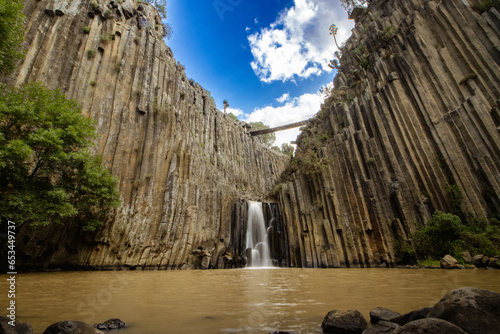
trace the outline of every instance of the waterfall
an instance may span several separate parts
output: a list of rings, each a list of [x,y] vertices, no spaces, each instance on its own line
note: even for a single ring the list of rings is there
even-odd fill
[[[270,255],[270,248],[262,207],[262,203],[249,201],[247,230],[246,235],[246,244],[247,266],[250,267],[268,267],[272,266],[272,263]]]

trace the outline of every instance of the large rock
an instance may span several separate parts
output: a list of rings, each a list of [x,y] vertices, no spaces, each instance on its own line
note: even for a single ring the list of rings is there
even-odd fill
[[[465,267],[463,265],[459,264],[457,260],[453,257],[451,255],[447,254],[444,258],[440,260],[440,264],[441,268],[446,269],[464,269]]]
[[[78,321],[60,321],[49,326],[42,334],[103,334],[103,332],[86,323]]]
[[[425,318],[427,317],[429,313],[432,309],[431,307],[426,307],[428,308],[423,308],[418,310],[412,311],[408,313],[392,319],[390,321],[402,326],[412,321]]]
[[[464,262],[469,264],[473,263],[473,259],[470,253],[471,252],[466,251],[461,253],[462,257],[462,258],[464,261]]]
[[[368,324],[366,320],[360,312],[356,310],[351,310],[343,311],[333,310],[328,313],[325,317],[322,324],[322,328],[324,333],[346,334],[360,334],[367,328]]]
[[[381,307],[378,307],[370,311],[370,322],[376,324],[381,320],[388,321],[389,321],[394,318],[401,316],[401,314],[385,308]]]
[[[363,334],[388,334],[392,333],[401,326],[398,325],[398,324],[386,321],[380,320],[376,325],[363,331]]]
[[[15,327],[8,323],[11,322],[11,319],[4,317],[0,316],[0,333],[3,334],[33,334],[33,330],[30,324],[26,322],[14,321]]]
[[[422,319],[413,321],[395,330],[392,334],[416,334],[420,333],[439,334],[467,334],[467,333],[455,325],[451,323],[441,319],[431,319]]]
[[[478,267],[482,267],[483,265],[483,261],[482,261],[485,256],[483,255],[485,254],[479,254],[473,257],[473,261],[474,265]]]
[[[430,318],[439,318],[451,322],[470,334],[498,334],[500,327],[500,294],[498,293],[482,289],[470,287],[467,287],[454,290],[444,296],[432,309],[427,316]]]

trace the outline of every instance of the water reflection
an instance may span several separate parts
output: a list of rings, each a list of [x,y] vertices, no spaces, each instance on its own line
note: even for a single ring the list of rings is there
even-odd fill
[[[200,333],[267,333],[277,330],[293,330],[303,333],[321,333],[320,326],[324,316],[330,310],[358,309],[369,319],[369,311],[379,305],[403,313],[434,304],[446,293],[458,287],[473,286],[500,292],[500,271],[476,270],[459,270],[453,271],[435,270],[369,269],[253,269],[198,271],[99,272],[38,273],[18,275],[17,313],[18,319],[30,322],[36,333],[41,333],[49,324],[62,320],[80,320],[91,324],[119,316],[130,326],[121,334]],[[6,306],[6,297],[2,293],[0,301]]]

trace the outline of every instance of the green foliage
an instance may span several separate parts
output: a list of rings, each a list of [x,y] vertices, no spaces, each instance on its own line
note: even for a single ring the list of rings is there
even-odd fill
[[[97,1],[94,0],[90,2],[90,10],[95,12],[99,10],[99,5]]]
[[[114,18],[114,16],[111,10],[109,9],[108,9],[104,11],[103,15],[106,19],[110,19]]]
[[[415,252],[412,246],[409,241],[405,240],[396,240],[395,243],[395,249],[396,261],[397,263],[412,264],[415,262]]]
[[[234,113],[231,113],[227,114],[229,118],[233,119],[234,121],[239,122],[239,120],[236,115],[232,114]]]
[[[15,69],[18,61],[24,57],[24,51],[22,47],[24,39],[24,22],[25,18],[22,12],[23,10],[23,0],[0,0],[0,75],[8,74]]]
[[[83,32],[86,34],[89,34],[90,32],[90,27],[86,26],[83,28]]]
[[[388,42],[389,41],[396,36],[397,32],[397,28],[393,25],[392,24],[388,26],[387,26],[381,31],[379,32],[379,36],[384,42]]]
[[[83,116],[79,106],[75,101],[67,100],[61,92],[48,90],[42,84],[29,84],[18,88],[0,86],[0,195],[0,215],[21,224],[26,223],[33,225],[47,225],[54,222],[61,223],[67,220],[81,224],[85,230],[94,230],[100,226],[106,212],[119,204],[118,182],[102,164],[101,158],[91,153],[92,140],[97,138],[93,121]]]
[[[472,223],[468,225],[463,224],[459,216],[449,213],[444,213],[440,211],[436,211],[427,226],[417,231],[413,237],[416,253],[419,259],[428,259],[439,260],[447,254],[450,254],[458,259],[461,258],[461,252],[468,251],[472,254],[478,254],[482,253],[491,256],[500,254],[500,235],[498,227],[488,223],[484,220],[476,218],[471,219]]]
[[[340,0],[342,6],[346,11],[350,13],[354,8],[355,7],[360,6],[364,6],[372,1],[370,0]]]
[[[156,8],[160,14],[161,19],[161,25],[163,29],[162,36],[164,38],[170,39],[171,38],[173,34],[173,30],[170,24],[165,22],[164,22],[167,17],[167,0],[142,0],[139,2],[139,0],[137,2],[140,3],[144,2],[152,5],[156,7]]]
[[[270,134],[266,134],[253,137],[254,138],[259,142],[266,146],[266,147],[271,148],[276,140],[276,137],[274,133],[268,133]],[[249,123],[251,126],[253,131],[268,129],[271,128],[262,122],[251,122]]]
[[[463,211],[462,213],[461,207],[463,196],[460,188],[457,184],[447,185],[446,192],[447,190],[448,194],[452,209],[454,214],[461,216],[463,216]]]
[[[114,34],[106,34],[102,33],[104,34],[100,34],[100,43],[101,41],[104,45],[105,44],[110,41],[114,39]]]
[[[286,155],[293,157],[294,151],[295,149],[291,144],[287,143],[283,143],[281,146],[281,152]]]
[[[89,82],[91,86],[95,87],[97,83],[96,80],[92,80]]]
[[[500,0],[484,0],[479,4],[474,6],[473,9],[480,13],[482,13],[486,11],[488,11],[494,7],[500,7]]]
[[[90,59],[94,58],[95,54],[96,54],[96,50],[94,49],[89,49],[87,52],[87,58]]]

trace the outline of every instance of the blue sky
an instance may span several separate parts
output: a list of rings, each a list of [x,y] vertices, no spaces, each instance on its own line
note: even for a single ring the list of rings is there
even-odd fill
[[[175,59],[185,66],[187,76],[198,82],[212,94],[219,109],[223,109],[223,100],[227,99],[230,106],[229,111],[237,115],[240,120],[261,121],[270,126],[275,126],[291,121],[299,121],[317,112],[323,99],[318,92],[321,87],[331,83],[335,73],[326,66],[336,50],[329,28],[332,22],[339,26],[339,40],[345,40],[350,34],[353,24],[347,17],[338,0],[193,0],[189,1],[171,0],[167,4],[168,20],[175,33],[167,43],[173,51]],[[277,133],[277,145],[294,140],[299,132],[295,129]]]

